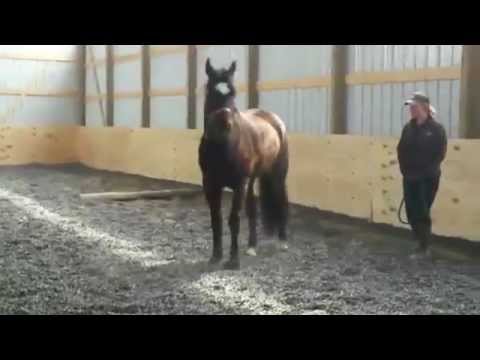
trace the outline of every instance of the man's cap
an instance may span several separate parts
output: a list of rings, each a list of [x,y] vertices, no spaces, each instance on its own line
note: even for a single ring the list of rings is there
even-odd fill
[[[428,96],[421,92],[415,92],[411,98],[405,101],[405,105],[411,105],[417,103],[419,103],[430,104],[430,100]]]

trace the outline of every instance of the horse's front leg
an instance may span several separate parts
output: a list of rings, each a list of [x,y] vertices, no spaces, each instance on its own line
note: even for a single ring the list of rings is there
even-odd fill
[[[217,186],[213,186],[209,184],[204,183],[205,194],[210,208],[211,221],[211,225],[213,233],[213,254],[210,260],[210,264],[217,264],[222,261],[223,255],[223,246],[222,241],[223,223],[221,208],[222,192],[222,188]]]
[[[234,191],[231,213],[229,220],[229,224],[231,233],[231,249],[229,262],[225,263],[225,269],[232,270],[236,270],[240,268],[239,251],[238,240],[240,228],[240,212],[242,208],[242,204],[244,195],[244,184],[243,184],[235,189]]]

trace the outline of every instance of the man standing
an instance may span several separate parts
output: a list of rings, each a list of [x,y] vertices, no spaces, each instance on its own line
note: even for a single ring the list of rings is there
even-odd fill
[[[414,237],[420,245],[413,257],[429,255],[429,245],[432,232],[432,222],[430,212],[439,188],[441,173],[441,163],[445,160],[447,149],[447,137],[444,127],[434,119],[435,110],[430,104],[430,100],[425,94],[418,92],[404,104],[409,106],[411,116],[411,120],[404,128],[398,148],[398,158],[403,180],[404,197],[408,221],[412,229]]]

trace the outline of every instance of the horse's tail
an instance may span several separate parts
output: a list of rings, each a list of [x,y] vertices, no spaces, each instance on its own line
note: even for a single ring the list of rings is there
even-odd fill
[[[280,231],[281,227],[286,227],[288,219],[288,196],[286,182],[289,166],[288,142],[284,138],[281,150],[273,167],[271,172],[263,174],[260,178],[260,193],[259,195],[262,213],[262,218],[265,231],[268,235],[273,235],[276,231]]]

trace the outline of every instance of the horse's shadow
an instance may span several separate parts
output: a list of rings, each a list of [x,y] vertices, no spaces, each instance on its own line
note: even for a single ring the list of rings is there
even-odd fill
[[[227,260],[226,256],[223,261],[217,264],[210,264],[207,258],[200,260],[191,262],[179,259],[168,264],[160,265],[150,268],[150,272],[161,278],[168,279],[181,279],[184,281],[195,281],[199,279],[204,275],[209,274],[228,272],[232,273],[232,270],[224,269],[224,265]],[[277,248],[274,242],[269,241],[259,245],[257,249],[258,253],[257,256],[249,256],[244,253],[240,258],[241,262],[239,270],[233,271],[233,274],[237,273],[248,268],[256,265],[273,257],[280,255],[283,252]]]

